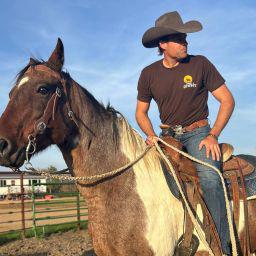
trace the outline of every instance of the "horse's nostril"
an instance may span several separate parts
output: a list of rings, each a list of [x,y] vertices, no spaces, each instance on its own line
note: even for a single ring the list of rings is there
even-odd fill
[[[8,153],[8,147],[9,149],[8,145],[9,145],[8,141],[2,138],[0,140],[0,154],[3,155],[7,153]]]

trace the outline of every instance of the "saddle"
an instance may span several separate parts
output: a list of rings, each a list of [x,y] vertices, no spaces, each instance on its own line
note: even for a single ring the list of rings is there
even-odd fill
[[[200,185],[195,165],[191,160],[170,148],[160,143],[163,151],[173,166],[177,176],[180,182],[183,186],[183,188],[191,207],[195,214],[197,205],[200,204],[203,212],[203,220],[202,227],[205,232],[207,240],[213,251],[214,255],[223,255],[221,247],[221,243],[214,223],[212,218],[203,199],[203,194]],[[243,255],[249,255],[250,249],[250,236],[248,226],[252,221],[256,221],[254,217],[248,217],[248,209],[246,192],[245,187],[244,177],[250,174],[254,171],[254,166],[242,158],[237,156],[233,156],[233,146],[224,143],[220,145],[222,156],[222,164],[223,176],[230,184],[227,188],[229,193],[230,199],[233,199],[233,214],[236,227],[238,231],[239,225],[240,200],[243,200],[245,221],[245,230],[240,248]],[[183,255],[194,255],[190,253],[193,242],[192,236],[194,227],[190,218],[186,211],[186,226],[185,233],[182,240],[179,245],[182,249]],[[184,151],[183,145],[177,140],[170,136],[167,135],[161,138],[169,144],[170,144],[179,149]],[[187,248],[187,253],[184,253],[184,248]]]

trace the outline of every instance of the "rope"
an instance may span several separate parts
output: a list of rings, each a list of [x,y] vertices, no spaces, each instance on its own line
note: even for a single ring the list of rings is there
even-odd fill
[[[226,189],[224,179],[221,174],[220,170],[213,166],[205,162],[201,161],[197,159],[169,144],[158,137],[154,143],[161,156],[165,159],[172,173],[176,183],[179,189],[189,214],[194,225],[201,240],[209,251],[210,255],[214,255],[206,240],[205,241],[204,233],[202,229],[195,218],[183,192],[178,179],[172,165],[160,148],[156,142],[159,141],[186,157],[198,163],[202,164],[211,168],[217,172],[221,179],[222,184],[224,192],[225,201],[226,203],[227,215],[229,227],[232,249],[232,253],[234,256],[239,254],[237,252],[236,241],[234,231],[232,223],[231,211],[229,207],[229,203]],[[30,164],[30,167],[26,167],[26,169],[43,176],[55,179],[63,180],[78,181],[88,182],[88,184],[99,181],[106,178],[113,176],[129,168],[136,163],[142,158],[144,157],[149,150],[153,148],[148,146],[137,158],[125,165],[115,170],[105,173],[97,175],[80,177],[71,177],[68,175],[51,174],[47,172],[38,170],[32,167],[31,163],[27,162]]]
[[[31,165],[31,162],[26,168],[25,166],[26,169],[31,171],[42,176],[44,176],[50,178],[62,180],[77,181],[89,182],[86,184],[90,184],[90,183],[99,181],[105,178],[111,177],[121,172],[130,168],[131,167],[146,155],[153,147],[148,146],[145,149],[141,154],[132,161],[125,165],[115,170],[105,173],[97,175],[88,176],[78,177],[71,177],[68,175],[63,174],[59,175],[60,174],[51,174],[47,172],[43,171],[37,170]]]
[[[247,197],[247,201],[250,200],[255,200],[256,199],[256,195],[252,195],[254,196]]]
[[[187,200],[185,194],[184,196],[183,190],[178,179],[178,178],[172,165],[168,158],[167,158],[159,146],[156,140],[155,142],[154,142],[157,149],[160,154],[167,163],[169,168],[170,168],[171,172],[178,187],[180,193],[182,197],[183,201],[191,219],[200,238],[206,248],[209,252],[210,255],[214,256],[213,252],[205,238],[204,232],[196,219]],[[161,139],[160,141],[162,142]]]
[[[217,172],[220,177],[222,184],[222,188],[223,186],[225,200],[226,204],[227,216],[229,227],[231,241],[232,249],[232,255],[238,255],[236,243],[235,235],[233,226],[232,221],[231,211],[229,206],[229,202],[226,188],[224,179],[219,169],[218,169],[210,164],[199,160],[182,151],[171,145],[167,143],[163,140],[159,138],[156,140],[161,142],[168,147],[172,148],[172,149],[186,157],[198,163],[202,164],[211,168]],[[162,157],[165,157],[168,161],[168,165],[170,165],[169,161],[164,155],[162,151],[158,145],[157,146],[157,142],[155,142],[155,144]],[[188,207],[188,211],[192,211],[189,209]],[[177,186],[178,184],[176,180]],[[185,203],[186,204],[187,204],[186,200]],[[161,152],[159,151],[160,149],[161,151]]]

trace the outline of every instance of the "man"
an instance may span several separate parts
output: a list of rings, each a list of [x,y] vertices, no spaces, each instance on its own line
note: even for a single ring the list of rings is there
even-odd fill
[[[234,100],[232,95],[227,87],[223,78],[212,63],[205,56],[199,56],[188,55],[187,50],[188,43],[186,42],[187,33],[197,32],[201,30],[202,26],[200,22],[196,21],[183,22],[178,12],[171,12],[163,15],[156,20],[155,26],[147,30],[144,34],[142,40],[143,45],[147,48],[158,47],[160,53],[164,58],[148,66],[142,70],[138,84],[138,91],[136,115],[137,122],[142,130],[147,136],[146,142],[151,145],[157,136],[148,115],[151,99],[155,100],[158,106],[162,123],[171,127],[173,137],[179,140],[186,148],[189,154],[203,161],[207,162],[220,169],[220,160],[221,154],[218,142],[218,137],[226,125],[234,109]],[[224,194],[218,174],[210,168],[203,165],[197,164],[197,170],[206,203],[208,208],[211,213],[221,240],[223,252],[230,255],[230,250],[229,245],[230,239],[225,206]],[[220,104],[218,115],[214,124],[211,129],[208,122],[208,108],[207,104],[208,98],[208,92],[210,92]]]

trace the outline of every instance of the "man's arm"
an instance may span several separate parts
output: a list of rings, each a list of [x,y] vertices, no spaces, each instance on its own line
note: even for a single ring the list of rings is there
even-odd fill
[[[221,132],[224,128],[228,122],[231,116],[234,109],[235,103],[234,99],[231,93],[225,84],[222,85],[222,86],[212,92],[212,94],[220,103],[220,107],[218,113],[217,118],[211,130],[211,133],[217,136],[219,136]]]
[[[153,145],[153,138],[158,136],[156,134],[154,131],[151,121],[148,116],[148,112],[150,105],[150,103],[139,101],[141,100],[137,100],[137,103],[136,114],[135,114],[137,122],[141,129],[147,136],[147,141],[146,139],[147,144],[152,145]]]
[[[199,145],[199,147],[200,151],[204,145],[206,148],[206,154],[208,158],[210,154],[210,151],[213,159],[213,160],[217,159],[218,161],[220,158],[220,151],[218,143],[214,136],[218,137],[228,122],[231,116],[234,109],[235,103],[234,99],[231,93],[225,84],[224,84],[212,92],[212,94],[220,103],[220,107],[218,113],[217,118],[210,132],[210,134],[215,135],[213,136],[207,136],[204,140],[203,139]]]

